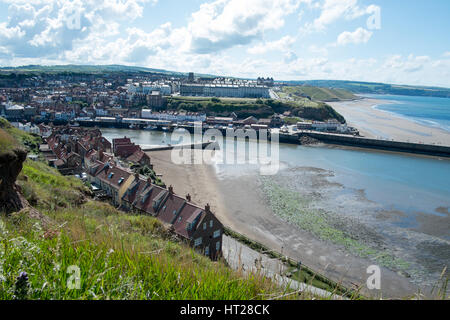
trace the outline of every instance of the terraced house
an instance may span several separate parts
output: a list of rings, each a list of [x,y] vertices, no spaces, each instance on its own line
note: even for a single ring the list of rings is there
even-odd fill
[[[142,214],[147,214],[156,217],[181,239],[196,249],[212,259],[216,259],[221,255],[222,249],[223,225],[211,211],[208,204],[204,209],[192,203],[190,195],[184,198],[175,194],[172,185],[167,190],[153,184],[151,178],[145,178],[126,169],[118,167],[112,162],[103,163],[97,160],[88,170],[91,182],[95,184],[109,195],[116,206],[127,211],[136,211]]]

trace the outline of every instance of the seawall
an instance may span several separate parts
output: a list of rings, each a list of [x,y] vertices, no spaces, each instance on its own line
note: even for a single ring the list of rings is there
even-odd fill
[[[181,145],[175,145],[159,146],[143,148],[141,147],[144,152],[161,151],[177,149],[205,149],[210,145],[216,143],[209,141],[211,142],[200,143]]]
[[[352,146],[359,147],[392,151],[428,155],[444,157],[450,157],[450,146],[432,145],[395,141],[372,139],[368,138],[345,135],[314,132],[304,132],[297,135],[299,137],[305,135],[316,139],[325,143],[331,144]]]

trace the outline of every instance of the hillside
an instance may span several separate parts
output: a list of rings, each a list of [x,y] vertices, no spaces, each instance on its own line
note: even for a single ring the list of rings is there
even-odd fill
[[[28,159],[23,162],[23,169],[17,177],[18,190],[32,207],[9,214],[0,211],[0,243],[9,245],[0,245],[0,299],[147,299],[168,300],[172,299],[233,300],[261,299],[282,296],[286,291],[277,287],[273,282],[261,275],[246,275],[228,268],[223,260],[213,262],[174,238],[156,218],[119,211],[107,203],[92,200],[89,189],[79,180],[73,177],[64,177],[41,161],[32,161]],[[1,142],[0,157],[7,152],[5,148],[22,149],[27,147],[18,141],[26,134],[14,132],[4,120],[0,129]],[[73,281],[76,270],[80,271],[80,288],[73,290],[69,286]],[[312,298],[308,294],[300,295],[291,295],[287,298],[305,299]],[[41,215],[29,215],[30,210],[37,209]]]
[[[361,94],[365,93],[422,96],[445,97],[450,97],[450,88],[426,86],[399,85],[380,83],[339,80],[307,80],[299,81],[281,81],[289,86],[305,85],[311,87],[318,87],[327,89],[313,98],[322,101],[336,101],[335,98],[344,99],[354,99],[340,90],[345,90],[355,94]],[[133,66],[115,65],[56,65],[52,66],[28,65],[29,66],[9,67],[0,67],[0,77],[13,77],[17,75],[24,76],[31,76],[41,74],[61,74],[65,73],[74,74],[104,74],[113,73],[142,74],[157,74],[178,77],[183,77],[187,76],[187,72],[172,71],[167,70]],[[197,77],[214,78],[219,76],[217,75],[195,73]],[[312,96],[315,94],[308,94],[307,95]]]
[[[339,89],[343,89],[351,92],[355,94],[362,94],[366,93],[373,94],[387,94],[400,95],[419,96],[442,97],[450,97],[450,89],[448,88],[404,85],[396,85],[380,83],[376,83],[352,81],[328,80],[308,80],[306,81],[288,81],[289,85],[304,85],[324,88]]]
[[[330,119],[335,119],[341,122],[345,122],[345,119],[331,107],[325,103],[313,101],[304,98],[293,101],[283,101],[268,99],[257,99],[211,98],[189,97],[172,97],[168,99],[168,110],[182,110],[194,112],[203,112],[211,116],[230,116],[233,112],[241,119],[251,116],[259,118],[268,118],[275,114],[282,114],[290,111],[292,116],[313,120],[322,121]]]
[[[342,89],[335,89],[320,87],[316,87],[304,85],[305,86],[291,86],[282,88],[282,93],[283,93],[291,97],[309,97],[313,100],[316,101],[331,102],[347,100],[354,100],[359,98],[350,92],[346,90]]]
[[[25,75],[30,74],[58,74],[62,73],[85,74],[94,74],[117,73],[144,73],[159,74],[178,77],[183,76],[187,76],[187,73],[163,70],[164,69],[157,69],[142,67],[115,65],[56,65],[52,66],[28,65],[29,66],[11,67],[0,67],[0,75],[4,76],[14,74],[12,73]],[[202,74],[198,74],[198,76],[207,77],[213,77],[212,75]]]

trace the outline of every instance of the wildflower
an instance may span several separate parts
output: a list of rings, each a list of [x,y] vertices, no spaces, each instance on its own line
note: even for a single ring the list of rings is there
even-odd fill
[[[14,299],[19,300],[25,300],[27,297],[30,286],[29,281],[28,274],[25,272],[21,272],[19,276],[16,278],[14,295]]]

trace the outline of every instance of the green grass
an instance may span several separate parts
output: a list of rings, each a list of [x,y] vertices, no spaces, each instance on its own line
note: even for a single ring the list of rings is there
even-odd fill
[[[303,120],[301,118],[297,117],[286,117],[283,119],[286,124],[289,125],[296,125],[299,121]]]
[[[40,209],[47,210],[54,210],[80,204],[85,201],[85,195],[89,195],[89,190],[77,179],[73,177],[67,177],[61,176],[57,170],[48,166],[44,163],[39,161],[25,160],[22,171],[18,178],[17,184],[21,187],[22,192],[24,196],[32,206],[36,206]]]
[[[294,86],[292,87],[283,87],[283,93],[295,98],[300,98],[304,95],[311,97],[312,100],[317,101],[331,101],[352,100],[358,98],[350,92],[342,89],[337,89],[325,88],[309,86]]]
[[[4,118],[0,117],[0,147],[7,147],[12,148],[19,145],[24,147],[28,150],[35,153],[39,152],[39,147],[43,140],[37,135],[27,133],[14,127]],[[2,144],[7,143],[8,138],[5,138],[6,134],[12,137],[12,145],[5,144],[5,146]]]
[[[284,101],[269,99],[249,99],[227,98],[186,97],[172,97],[168,99],[167,108],[171,110],[197,112],[201,112],[205,113],[209,116],[230,116],[233,112],[241,119],[251,116],[259,118],[268,118],[275,114],[282,114],[287,111],[291,112],[293,117],[300,117],[306,119],[321,121],[331,119],[336,119],[342,122],[346,120],[332,108],[324,103],[320,102],[310,101],[309,99],[298,97],[293,101]]]
[[[158,177],[155,171],[149,167],[148,166],[144,166],[142,167],[138,167],[134,169],[136,173],[136,170],[140,174],[151,178],[154,184],[163,188],[166,188],[166,184],[162,181],[160,177]]]
[[[17,144],[17,143],[13,137],[4,130],[2,129],[0,129],[0,153],[11,151]]]
[[[23,271],[28,273],[30,288],[26,298],[31,299],[228,299],[261,299],[263,295],[278,290],[266,279],[256,276],[244,277],[227,268],[223,263],[213,262],[180,243],[167,239],[168,235],[156,219],[145,216],[126,215],[105,204],[89,202],[79,208],[60,210],[53,212],[45,212],[56,222],[52,230],[42,230],[38,224],[18,215],[3,219],[0,223],[0,258],[2,269],[0,273],[0,299],[13,299],[16,277]],[[79,290],[72,290],[66,285],[70,275],[68,268],[74,265],[80,268],[81,286]]]

